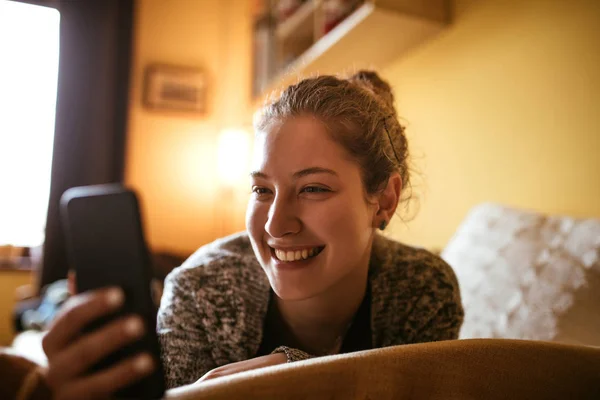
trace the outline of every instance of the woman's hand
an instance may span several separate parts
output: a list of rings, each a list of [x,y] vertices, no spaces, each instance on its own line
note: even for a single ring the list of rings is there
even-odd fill
[[[70,399],[102,399],[110,397],[112,393],[150,373],[154,367],[152,359],[148,354],[136,355],[104,370],[91,374],[86,374],[90,367],[108,355],[142,336],[144,332],[142,319],[130,316],[117,319],[88,334],[82,335],[82,330],[88,323],[119,309],[124,304],[124,294],[118,287],[87,292],[73,296],[65,304],[42,341],[43,348],[48,358],[48,367],[44,372],[55,399],[65,400]]]
[[[228,364],[214,369],[210,371],[197,381],[196,383],[204,382],[210,379],[221,377],[244,371],[270,366],[287,363],[287,356],[283,353],[278,353],[259,357],[239,362]]]

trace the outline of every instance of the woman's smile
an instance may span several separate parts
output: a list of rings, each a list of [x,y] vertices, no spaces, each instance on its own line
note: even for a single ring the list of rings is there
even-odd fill
[[[300,265],[299,261],[308,261],[318,256],[325,248],[325,246],[309,246],[282,248],[269,246],[271,253],[271,257],[276,264],[291,264]]]

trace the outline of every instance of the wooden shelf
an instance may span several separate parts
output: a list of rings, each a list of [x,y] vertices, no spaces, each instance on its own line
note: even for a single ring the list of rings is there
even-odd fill
[[[285,21],[276,28],[276,37],[280,40],[284,41],[288,39],[292,36],[301,35],[312,35],[314,28],[314,16],[319,4],[317,1],[307,1],[292,15]]]
[[[263,93],[255,99],[255,106],[261,105],[267,95],[273,91],[285,87],[301,78],[318,74],[331,74],[349,72],[362,68],[379,69],[424,42],[439,34],[449,22],[449,6],[447,0],[398,0],[376,1],[367,1],[329,32],[317,40],[274,78]],[[313,0],[308,2],[276,30],[276,37],[287,41],[299,29],[306,31],[306,20],[318,12],[319,1]]]

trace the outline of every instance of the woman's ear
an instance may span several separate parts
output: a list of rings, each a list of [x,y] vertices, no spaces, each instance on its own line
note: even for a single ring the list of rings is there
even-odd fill
[[[377,211],[373,221],[374,227],[378,228],[382,230],[388,225],[394,214],[398,205],[402,188],[402,179],[398,173],[394,173],[389,177],[386,188],[378,195],[378,211]]]

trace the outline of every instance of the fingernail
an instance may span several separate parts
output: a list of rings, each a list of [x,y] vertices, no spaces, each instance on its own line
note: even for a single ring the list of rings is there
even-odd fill
[[[143,325],[141,321],[138,317],[130,317],[125,323],[125,331],[128,335],[133,336],[138,336],[142,334],[143,330]]]
[[[121,305],[122,304],[124,300],[124,296],[123,291],[119,288],[110,288],[106,295],[106,300],[109,306],[113,307],[117,307]]]
[[[146,354],[142,354],[135,359],[134,363],[134,367],[136,371],[141,372],[147,372],[151,370],[153,365],[153,364],[152,360],[150,356]]]

